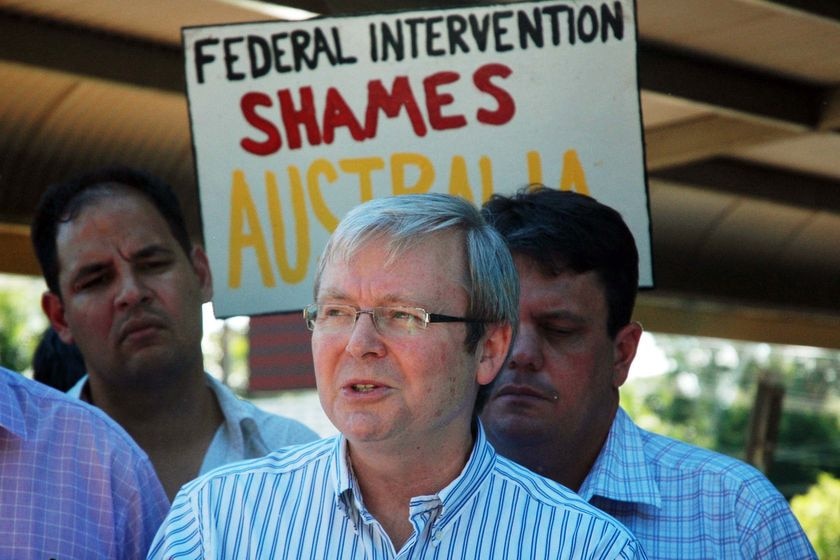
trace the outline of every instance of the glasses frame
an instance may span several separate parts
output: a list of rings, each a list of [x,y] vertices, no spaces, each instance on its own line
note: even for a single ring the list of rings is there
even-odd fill
[[[410,310],[418,312],[422,317],[421,330],[425,330],[430,323],[451,323],[455,322],[472,323],[485,323],[486,321],[472,318],[452,316],[443,314],[431,313],[420,307],[404,306],[379,306],[367,309],[362,309],[352,305],[346,304],[324,304],[312,303],[303,308],[302,314],[308,330],[315,332],[316,320],[313,316],[317,318],[318,312],[318,308],[327,305],[339,307],[345,307],[349,310],[352,309],[355,314],[352,324],[348,330],[348,333],[352,331],[358,321],[360,315],[365,314],[370,315],[374,326],[379,333],[382,334],[377,321],[377,310]]]

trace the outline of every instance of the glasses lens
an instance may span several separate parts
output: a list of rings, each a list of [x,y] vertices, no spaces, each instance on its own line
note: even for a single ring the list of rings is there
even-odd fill
[[[379,332],[384,335],[397,336],[412,335],[425,329],[426,325],[426,312],[420,308],[398,307],[378,307],[373,309],[374,317]]]
[[[377,307],[370,310],[357,310],[354,306],[337,304],[311,304],[304,309],[304,317],[308,330],[317,330],[324,332],[351,332],[359,314],[367,314],[371,315],[377,331],[384,336],[401,336],[412,335],[424,330],[427,325],[427,313],[422,308],[400,307]]]
[[[327,304],[311,304],[304,311],[307,327],[313,331],[316,327],[320,330],[329,331],[338,331],[352,328],[356,317],[356,309],[350,305]]]
[[[318,306],[315,304],[310,304],[303,309],[303,316],[305,321],[306,327],[310,330],[314,330],[315,326],[315,322],[317,318],[317,310]]]

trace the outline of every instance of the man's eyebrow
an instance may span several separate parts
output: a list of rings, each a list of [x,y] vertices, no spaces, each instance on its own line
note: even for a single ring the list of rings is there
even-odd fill
[[[416,307],[416,303],[409,303],[413,300],[405,295],[390,293],[378,298],[377,306],[401,306]],[[326,299],[334,299],[340,301],[344,301],[352,299],[342,290],[328,288],[321,291],[318,298],[319,300]]]
[[[535,315],[536,318],[542,320],[563,320],[578,323],[585,323],[586,321],[585,317],[568,310],[560,309],[553,310],[550,308]]]
[[[173,250],[166,246],[158,244],[153,244],[151,245],[145,246],[132,254],[127,256],[123,255],[123,257],[130,261],[164,255],[170,256],[175,254]]]
[[[347,295],[343,291],[329,288],[327,288],[320,291],[318,295],[318,299],[328,298],[333,299],[341,300],[348,299]]]
[[[88,264],[77,269],[73,274],[71,278],[71,283],[77,282],[81,278],[87,276],[94,275],[110,267],[106,262],[98,262],[94,263]]]

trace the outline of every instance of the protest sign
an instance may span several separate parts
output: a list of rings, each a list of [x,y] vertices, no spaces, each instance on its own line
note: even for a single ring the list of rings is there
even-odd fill
[[[587,193],[620,210],[635,235],[640,251],[640,285],[652,286],[649,220],[636,64],[636,24],[633,0],[542,2],[315,19],[295,22],[266,22],[185,28],[183,34],[190,116],[206,244],[214,273],[214,308],[218,317],[297,310],[312,301],[312,281],[320,252],[332,230],[348,209],[370,198],[424,192],[444,192],[459,195],[479,204],[493,193],[511,193],[530,182]]]

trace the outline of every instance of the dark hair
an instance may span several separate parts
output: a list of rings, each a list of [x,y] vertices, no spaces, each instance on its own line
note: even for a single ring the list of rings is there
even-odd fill
[[[37,346],[32,359],[33,379],[63,392],[71,388],[84,376],[86,369],[82,354],[76,346],[64,343],[53,328],[48,327],[44,332]]]
[[[566,270],[576,273],[595,272],[603,286],[608,307],[607,331],[612,338],[631,320],[638,286],[638,254],[633,235],[618,212],[591,197],[570,191],[561,191],[547,188],[541,185],[532,185],[511,196],[495,195],[485,203],[482,211],[486,220],[501,233],[513,255],[525,256],[537,264],[547,277],[555,276]]]
[[[74,220],[84,207],[94,201],[115,194],[116,190],[122,188],[132,190],[143,196],[152,203],[166,221],[173,236],[189,257],[192,246],[181,207],[171,187],[163,181],[145,172],[122,166],[114,166],[101,169],[64,182],[51,185],[42,196],[36,209],[31,231],[32,242],[48,288],[54,293],[61,296],[58,279],[59,269],[56,241],[59,225]]]

